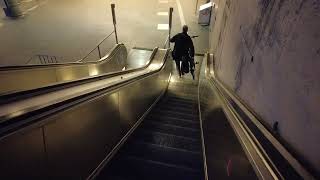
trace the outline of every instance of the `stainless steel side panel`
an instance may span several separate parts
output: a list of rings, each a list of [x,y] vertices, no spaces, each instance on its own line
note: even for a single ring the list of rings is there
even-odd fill
[[[0,68],[0,80],[1,84],[0,89],[0,95],[5,94],[27,90],[33,89],[50,85],[51,84],[79,79],[91,76],[101,75],[101,74],[118,71],[121,71],[125,64],[127,57],[127,52],[126,48],[123,44],[119,44],[113,48],[110,53],[98,61],[96,62],[76,63],[72,63],[49,65],[39,65],[19,67],[4,68]]]
[[[204,142],[205,145],[204,150],[206,154],[206,167],[208,179],[273,179],[277,179],[270,171],[270,170],[256,149],[255,146],[242,128],[241,123],[239,123],[235,116],[226,104],[224,97],[216,86],[212,78],[214,75],[214,64],[212,61],[208,61],[209,58],[205,57],[201,69],[199,85],[199,95],[200,111]]]
[[[230,178],[235,179],[258,179],[255,174],[250,162],[247,158],[237,137],[229,123],[227,117],[224,112],[223,107],[220,100],[216,90],[206,81],[200,81],[200,86],[199,88],[201,117],[203,129],[206,158],[206,162],[208,177],[209,180],[216,179],[226,179]]]
[[[90,101],[50,118],[48,124],[44,126],[47,149],[48,161],[48,166],[50,170],[50,176],[54,179],[58,179],[62,177],[68,177],[74,179],[85,178],[100,162],[118,141],[120,137],[124,135],[125,130],[120,120],[118,95],[118,91]]]
[[[56,179],[64,178],[71,179],[86,179],[114,149],[117,145],[144,114],[151,104],[166,90],[172,66],[172,60],[168,59],[164,67],[160,72],[144,76],[138,80],[126,84],[105,94],[75,106],[65,111],[56,114],[40,122],[41,124],[32,129],[21,130],[26,134],[32,134],[32,137],[19,135],[19,131],[0,140],[2,152],[0,149],[0,167],[4,167],[8,164],[14,164],[25,159],[24,165],[36,163],[27,167],[21,166],[21,170],[17,170],[10,166],[11,172],[22,172],[23,178],[32,177],[34,173],[38,173],[38,178],[47,179],[47,178]],[[166,54],[164,50],[158,50],[154,62],[153,66],[158,67]],[[21,148],[13,143],[12,138],[16,138],[17,143],[22,142],[26,143],[30,141],[30,146],[26,148]],[[0,179],[8,175],[6,178],[15,177],[11,174],[4,174],[0,173]],[[28,157],[16,160],[16,158],[9,158],[13,155],[20,157]],[[37,142],[31,145],[32,140]],[[10,151],[14,152],[11,156]],[[9,157],[2,157],[4,155]],[[43,128],[43,134],[41,133]]]
[[[121,120],[127,129],[131,128],[146,110],[146,108],[151,106],[151,105],[158,97],[161,93],[166,87],[168,83],[168,76],[170,73],[169,68],[166,68],[162,73],[154,75],[150,77],[147,77],[140,81],[127,87],[120,90],[119,93],[120,112]]]
[[[30,129],[23,131],[0,140],[0,179],[18,179],[22,177],[30,177],[30,179],[46,178],[46,158],[43,137],[43,133],[42,128],[30,128]]]

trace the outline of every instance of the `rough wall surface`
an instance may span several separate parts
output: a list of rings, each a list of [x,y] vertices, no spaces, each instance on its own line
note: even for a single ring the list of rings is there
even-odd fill
[[[216,4],[215,13],[212,19],[210,38],[210,52],[214,54],[216,62],[216,71],[220,79],[231,88],[271,127],[275,121],[279,122],[279,132],[281,137],[318,172],[320,172],[320,110],[317,110],[320,106],[320,0],[213,0]]]

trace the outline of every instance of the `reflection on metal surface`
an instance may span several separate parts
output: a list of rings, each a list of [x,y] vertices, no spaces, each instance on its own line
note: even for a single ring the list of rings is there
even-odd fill
[[[152,54],[153,50],[140,48],[136,47],[133,47],[130,51],[128,55],[126,67],[126,69],[131,69],[140,68],[148,64],[150,60],[150,58]]]
[[[75,63],[71,63],[48,65],[19,66],[15,67],[0,67],[0,81],[2,84],[0,88],[0,94],[5,94],[22,91],[38,88],[54,84],[83,78],[112,72],[119,71],[125,66],[125,62],[127,57],[127,50],[123,44],[118,44],[112,49],[110,53],[98,61],[97,62]]]
[[[155,70],[160,68],[161,66],[161,64],[151,64],[150,66],[150,70]]]
[[[99,72],[97,68],[95,67],[91,67],[93,68],[89,68],[89,76],[95,76],[99,74]]]
[[[180,81],[179,78],[179,76],[172,76],[171,80],[170,81],[170,82],[175,83]]]
[[[9,119],[19,116],[23,115],[24,113],[25,115],[25,111],[21,110],[17,110],[19,111],[15,111],[7,116],[6,118]]]

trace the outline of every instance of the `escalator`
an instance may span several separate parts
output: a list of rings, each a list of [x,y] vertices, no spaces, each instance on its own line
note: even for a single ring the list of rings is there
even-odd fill
[[[103,57],[97,61],[79,62],[61,63],[41,65],[12,66],[0,67],[0,82],[6,85],[0,86],[0,95],[4,95],[9,94],[35,89],[66,82],[74,81],[85,78],[97,76],[102,74],[115,72],[120,71],[125,67],[127,58],[127,51],[126,47],[122,44],[117,44]]]
[[[174,179],[199,179],[204,179],[200,124],[199,122],[197,101],[196,97],[197,93],[197,86],[189,82],[189,85],[185,85],[177,90],[175,85],[170,85],[165,96],[160,101],[151,111],[142,123],[133,134],[128,141],[120,151],[100,174],[97,179]]]
[[[0,101],[0,161],[0,179],[100,179],[123,180],[148,179],[206,179],[312,179],[310,174],[285,149],[277,150],[281,146],[275,142],[270,135],[263,139],[253,125],[247,126],[242,114],[250,116],[250,121],[255,121],[250,112],[245,110],[237,100],[214,79],[213,63],[208,54],[203,60],[198,57],[202,68],[196,67],[196,80],[192,80],[191,74],[180,79],[174,69],[174,64],[170,56],[170,49],[154,48],[149,61],[144,67],[101,74],[97,76],[66,82],[62,82],[53,86],[24,90],[24,94],[7,101]],[[117,52],[114,57],[121,57],[121,52]]]

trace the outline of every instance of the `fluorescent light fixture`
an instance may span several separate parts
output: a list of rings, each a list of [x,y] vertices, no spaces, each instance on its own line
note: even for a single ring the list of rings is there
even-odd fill
[[[160,30],[168,30],[169,28],[169,24],[158,24],[158,25],[157,29]]]
[[[168,3],[168,0],[159,0],[159,3]]]
[[[162,16],[168,16],[168,12],[158,12],[157,15]]]
[[[207,3],[203,5],[201,5],[199,9],[200,11],[207,8],[211,7],[215,4],[211,2],[210,2],[208,3]]]

